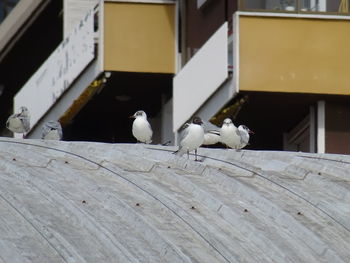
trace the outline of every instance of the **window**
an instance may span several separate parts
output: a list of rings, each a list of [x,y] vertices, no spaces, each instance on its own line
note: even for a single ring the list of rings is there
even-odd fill
[[[319,13],[321,12],[345,14],[349,13],[349,6],[350,8],[349,0],[240,0],[240,10],[255,11],[267,11],[290,12],[296,12],[300,13],[307,12],[305,13],[315,12]]]
[[[281,10],[292,11],[296,10],[296,0],[244,0],[242,1],[241,2],[241,8],[245,9],[266,10]]]
[[[19,1],[20,0],[4,0],[0,1],[0,24],[12,10],[16,5]]]

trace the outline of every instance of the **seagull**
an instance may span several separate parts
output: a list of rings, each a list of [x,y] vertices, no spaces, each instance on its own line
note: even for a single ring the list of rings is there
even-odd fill
[[[24,106],[22,106],[19,113],[15,113],[11,115],[8,119],[6,123],[6,127],[11,131],[14,133],[22,133],[24,138],[26,133],[30,130],[30,114],[28,109]]]
[[[248,144],[250,137],[249,133],[250,134],[254,134],[254,132],[250,130],[247,126],[243,125],[240,125],[238,128],[238,132],[240,135],[240,143],[237,149],[241,149],[245,147]]]
[[[186,152],[187,152],[188,160],[189,158],[189,152],[195,150],[195,161],[198,161],[197,156],[197,148],[203,143],[204,139],[204,130],[202,126],[203,122],[202,121],[199,117],[194,117],[191,124],[187,124],[182,136],[180,143],[179,149],[176,153],[176,155],[180,155],[181,156]]]
[[[152,142],[152,136],[153,132],[151,126],[147,120],[147,116],[145,112],[141,110],[139,110],[133,115],[129,117],[136,119],[133,121],[132,128],[132,132],[133,136],[137,139],[138,142],[146,143],[148,144]]]
[[[45,140],[61,140],[62,138],[63,133],[62,132],[62,128],[60,122],[51,120],[46,122],[45,122],[43,126],[42,127],[42,136],[41,138]]]
[[[226,146],[237,150],[241,143],[241,136],[236,126],[235,126],[230,118],[226,118],[224,121],[222,126],[220,130],[220,134],[221,142],[226,145]]]
[[[221,129],[215,125],[211,124],[213,123],[203,121],[204,133],[204,140],[202,144],[203,145],[212,145],[216,144],[220,142],[220,133],[219,129]]]
[[[213,130],[209,130],[204,133],[204,140],[202,144],[203,145],[213,145],[220,142],[220,131]]]

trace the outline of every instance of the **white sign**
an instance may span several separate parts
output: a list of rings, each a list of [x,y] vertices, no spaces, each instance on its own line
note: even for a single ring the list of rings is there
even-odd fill
[[[72,29],[74,29],[75,25],[81,20],[81,17],[85,15],[87,11],[94,8],[100,1],[101,0],[64,0],[63,8],[64,8],[63,12],[64,20],[63,18],[64,28],[64,37],[68,36]]]
[[[31,116],[31,127],[33,127],[45,114],[50,108],[80,74],[94,57],[94,43],[93,20],[94,14],[91,9],[86,15],[49,57],[27,82],[17,94],[14,99],[14,110],[18,111],[19,107],[25,106],[29,109]]]

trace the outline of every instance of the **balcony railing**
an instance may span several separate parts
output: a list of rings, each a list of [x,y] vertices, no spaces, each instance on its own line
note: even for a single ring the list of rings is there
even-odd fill
[[[239,9],[243,11],[283,12],[290,13],[312,13],[331,14],[348,15],[350,7],[349,0],[239,0]]]

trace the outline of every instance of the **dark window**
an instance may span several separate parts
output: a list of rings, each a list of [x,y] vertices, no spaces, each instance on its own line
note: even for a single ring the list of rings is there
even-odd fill
[[[19,1],[20,0],[0,0],[0,23],[2,23],[2,22],[6,17],[12,10],[16,5]]]

